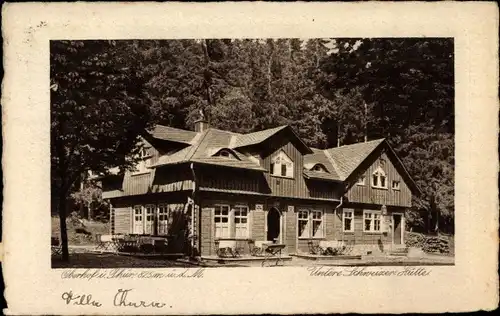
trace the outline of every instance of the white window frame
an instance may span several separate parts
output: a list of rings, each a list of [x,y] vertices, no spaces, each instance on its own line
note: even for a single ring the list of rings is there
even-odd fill
[[[234,217],[233,215],[234,221],[234,238],[237,239],[248,239],[249,237],[249,228],[250,230],[249,221],[249,207],[246,205],[235,205],[232,211],[233,211]],[[243,230],[245,232],[242,234],[238,234],[239,229]],[[241,211],[245,211],[246,215],[245,216],[241,215]],[[246,221],[246,223],[241,223],[242,219]],[[239,214],[236,212],[240,212]]]
[[[393,180],[392,183],[391,187],[392,187],[393,190],[395,190],[399,191],[401,187],[401,181],[397,180]],[[395,185],[396,183],[396,187]]]
[[[132,221],[132,233],[135,234],[144,234],[144,220],[145,222],[144,215],[143,206],[141,205],[134,205],[132,211],[133,220]],[[141,219],[141,226],[140,226],[142,231],[140,232],[136,231],[136,222],[139,221],[137,218],[140,217]],[[138,209],[139,213],[136,212]]]
[[[311,238],[324,238],[325,234],[324,229],[325,229],[324,220],[325,220],[324,211],[322,210],[312,209],[314,210],[310,210],[311,224],[310,226],[311,232],[310,231]],[[315,235],[314,230],[314,223],[319,221],[320,223],[320,227],[317,231]],[[320,214],[319,219],[314,216],[318,214]],[[318,234],[319,231],[319,236]]]
[[[358,179],[356,183],[356,185],[363,186],[367,185],[366,184],[366,179],[365,175],[363,175],[359,178]]]
[[[343,210],[342,215],[342,228],[343,232],[354,232],[354,210]],[[350,228],[349,230],[346,229],[345,224],[345,219],[351,219],[351,223]],[[350,216],[346,216],[346,213],[350,213]]]
[[[148,204],[143,207],[143,218],[144,230],[144,234],[153,235],[154,233],[154,225],[156,213],[156,205],[152,204]],[[147,218],[150,217],[150,220]],[[150,231],[147,230],[150,229]]]
[[[310,218],[310,213],[308,209],[299,209],[297,213],[297,235],[298,239],[310,239],[310,223],[311,225]],[[303,231],[306,234],[300,235],[300,225],[299,225],[301,221],[306,221],[306,223],[305,227]],[[304,215],[305,213],[305,217],[303,216],[300,215]]]
[[[325,214],[324,210],[318,209],[306,209],[302,208],[297,210],[297,239],[325,239]],[[302,235],[299,235],[300,233],[299,225],[301,221],[305,221],[306,223],[304,230]],[[314,228],[314,222],[318,222],[316,221],[321,221],[320,226],[315,235],[313,230]],[[320,214],[320,219],[314,217],[315,214]]]
[[[282,150],[281,150],[272,157],[271,161],[270,170],[270,174],[275,177],[294,178],[294,163],[286,153]],[[283,175],[282,166],[285,166],[285,175]]]
[[[214,228],[214,233],[215,239],[218,239],[231,238],[231,231],[232,227],[231,222],[231,209],[229,205],[225,204],[215,204],[214,207],[214,214],[213,218]],[[227,208],[227,212],[228,211],[227,215],[222,215],[223,208]],[[227,218],[227,227],[223,227],[225,226],[223,220],[223,218]],[[218,235],[218,229],[222,230],[222,232],[228,231],[227,232],[226,234],[220,233]],[[217,210],[217,208],[220,208],[220,214],[218,215],[216,214]],[[219,222],[216,221],[216,218],[220,218]]]
[[[157,207],[157,231],[159,235],[164,235],[168,234],[168,225],[170,217],[169,207],[168,204],[160,203]],[[162,215],[163,219],[161,217]]]
[[[148,168],[151,164],[151,158],[152,156],[148,151],[149,148],[144,147],[142,148],[141,148],[138,154],[139,158],[139,160],[135,166],[135,170],[131,172],[131,175],[136,175],[145,174],[150,172],[150,169]]]
[[[383,189],[387,189],[388,181],[386,174],[383,169],[379,166],[372,174],[371,180],[371,184],[373,188]],[[381,185],[382,180],[381,182],[382,176],[384,179],[384,186]],[[377,179],[375,184],[374,178],[375,179]]]
[[[382,225],[383,225],[382,220],[383,220],[381,211],[368,210],[364,210],[363,213],[363,232],[372,233],[381,233],[383,232]],[[366,228],[366,220],[368,219],[367,215],[369,214],[370,222],[370,226],[368,230]],[[376,226],[376,221],[378,221],[378,230],[375,230]]]

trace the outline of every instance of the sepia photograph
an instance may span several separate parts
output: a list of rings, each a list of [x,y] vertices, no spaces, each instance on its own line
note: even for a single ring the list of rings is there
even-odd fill
[[[249,38],[98,40],[50,40],[51,268],[283,267],[368,266],[453,266],[455,249],[455,110],[454,39],[445,37],[390,37],[336,38]]]
[[[491,310],[498,307],[498,165],[499,106],[498,91],[498,6],[484,2],[373,2],[339,3],[330,2],[98,3],[9,3],[2,5],[3,68],[2,95],[3,172],[2,267],[5,283],[6,315],[228,315],[364,313],[441,313]]]

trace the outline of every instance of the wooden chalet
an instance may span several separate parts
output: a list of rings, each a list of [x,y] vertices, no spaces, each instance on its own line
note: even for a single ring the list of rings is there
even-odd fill
[[[323,150],[308,147],[288,125],[247,134],[238,134],[209,127],[205,120],[195,122],[195,132],[163,126],[158,126],[144,137],[144,149],[136,170],[102,178],[103,197],[111,202],[111,234],[136,234],[169,235],[182,251],[197,255],[208,256],[215,255],[217,241],[234,240],[244,249],[248,249],[248,241],[272,241],[285,244],[287,253],[308,253],[308,242],[324,240],[342,240],[354,242],[357,251],[376,250],[384,247],[404,245],[404,211],[411,206],[412,194],[418,192],[418,188],[388,143],[383,139]]]

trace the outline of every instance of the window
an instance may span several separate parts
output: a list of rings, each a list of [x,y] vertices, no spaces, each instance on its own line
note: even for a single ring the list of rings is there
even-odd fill
[[[323,211],[319,210],[299,210],[297,215],[298,221],[298,238],[323,238],[324,234]]]
[[[138,154],[140,160],[138,162],[136,166],[134,171],[132,171],[132,175],[142,174],[150,172],[148,167],[151,165],[151,156],[148,152],[148,148],[144,148],[141,148]]]
[[[299,211],[298,214],[298,237],[301,238],[305,238],[309,237],[309,213],[306,209],[305,211]]]
[[[328,172],[324,166],[320,164],[316,164],[311,170],[316,172],[320,172],[324,173]]]
[[[236,206],[234,209],[235,234],[236,239],[237,238],[248,238],[248,231],[249,233],[248,224],[248,207],[246,206]]]
[[[229,206],[227,205],[217,205],[216,204],[214,213],[215,233],[215,237],[218,238],[229,238],[230,236],[229,210]]]
[[[372,187],[378,188],[382,188],[386,189],[387,187],[386,175],[384,171],[383,171],[381,167],[378,167],[372,175]]]
[[[365,177],[364,175],[362,176],[358,179],[356,184],[359,185],[360,185],[364,186],[365,184]]]
[[[353,211],[344,210],[343,213],[343,221],[342,219],[343,227],[343,231],[348,232],[352,232],[354,231],[353,218],[354,220]]]
[[[276,176],[286,177],[293,178],[293,163],[289,157],[282,151],[281,151],[271,159],[270,174]]]
[[[133,233],[136,234],[142,234],[144,233],[143,214],[142,206],[134,206],[133,221]]]
[[[219,151],[213,156],[221,157],[229,159],[237,159],[234,154],[230,152],[230,151],[226,149],[223,149]]]
[[[400,190],[400,181],[392,181],[392,189],[395,190]]]
[[[159,204],[158,207],[158,234],[162,235],[168,233],[168,211],[167,206],[163,204]]]
[[[363,214],[363,231],[368,232],[380,232],[381,230],[381,213],[378,211],[369,211],[365,210]]]
[[[312,212],[311,210],[312,224],[312,237],[317,238],[322,238],[323,236],[323,212],[314,210]]]
[[[154,232],[153,225],[154,227],[154,212],[155,206],[153,205],[146,205],[145,210],[145,228],[144,233],[147,234],[153,234]]]

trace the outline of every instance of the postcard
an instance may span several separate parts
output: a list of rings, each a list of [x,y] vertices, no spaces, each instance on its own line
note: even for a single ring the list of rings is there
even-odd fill
[[[8,3],[3,7],[4,70],[2,90],[4,199],[3,226],[3,266],[7,315],[248,314],[453,312],[495,309],[498,305],[498,11],[493,3],[123,3]]]

